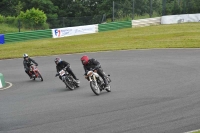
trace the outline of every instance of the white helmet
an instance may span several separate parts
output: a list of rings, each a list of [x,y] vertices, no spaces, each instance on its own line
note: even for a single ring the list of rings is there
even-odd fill
[[[28,54],[24,53],[23,55],[23,59],[24,58],[28,57]]]

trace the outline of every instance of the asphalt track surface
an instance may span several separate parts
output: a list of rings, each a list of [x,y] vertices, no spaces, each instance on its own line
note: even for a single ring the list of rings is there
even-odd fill
[[[54,60],[56,56],[44,57],[37,57],[33,58],[39,63],[39,69],[44,79],[44,82],[30,80],[23,70],[22,59],[0,60],[0,70],[4,75],[5,80],[14,84],[10,88],[0,91],[0,133],[182,133],[200,128],[200,49],[172,49],[158,50],[137,50],[109,52],[91,53],[84,53],[100,61],[105,72],[111,74],[112,84],[112,92],[102,91],[101,95],[97,96],[92,92],[89,86],[89,82],[84,79],[83,74],[84,72],[79,58],[85,54],[63,55],[58,56],[71,63],[71,67],[81,82],[80,87],[73,91],[66,89],[64,84],[54,75],[56,74]]]

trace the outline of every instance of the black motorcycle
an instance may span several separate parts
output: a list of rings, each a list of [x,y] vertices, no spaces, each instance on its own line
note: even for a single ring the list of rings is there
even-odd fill
[[[73,78],[71,74],[69,74],[66,70],[66,68],[63,69],[55,75],[58,76],[60,76],[63,82],[65,83],[67,89],[68,88],[71,90],[73,90],[77,87],[79,87],[79,83],[77,83],[77,81]]]

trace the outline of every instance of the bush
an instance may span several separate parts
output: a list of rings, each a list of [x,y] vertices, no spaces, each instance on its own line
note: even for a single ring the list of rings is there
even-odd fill
[[[26,12],[20,12],[20,15],[18,17],[20,20],[23,27],[27,28],[36,29],[34,30],[39,29],[43,29],[47,26],[46,23],[47,18],[45,13],[42,11],[38,9],[33,8],[29,10],[26,10]]]
[[[5,17],[0,14],[0,23],[4,23],[5,19]]]
[[[6,18],[5,16],[5,21],[4,21],[6,24],[15,25],[17,20],[16,21],[16,17],[8,16]]]

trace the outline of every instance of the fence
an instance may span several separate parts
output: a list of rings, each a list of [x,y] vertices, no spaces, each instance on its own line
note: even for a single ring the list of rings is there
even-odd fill
[[[30,40],[39,39],[48,38],[52,38],[52,34],[51,31],[52,33],[51,29],[47,30],[39,30],[35,31],[23,32],[13,33],[9,33],[4,35],[5,39],[6,44],[7,43],[12,42],[23,41]]]
[[[97,14],[93,16],[73,17],[65,17],[51,18],[47,18],[47,22],[46,27],[42,27],[40,28],[36,27],[31,29],[26,29],[29,30],[36,30],[53,29],[58,28],[69,27],[85,25],[100,24],[106,22],[127,21],[140,19],[149,18],[160,17],[166,15],[171,15],[188,14],[199,13],[200,11],[200,0],[114,0],[110,2],[110,3],[107,10],[100,9],[103,14],[101,15]],[[19,21],[15,21],[16,25],[18,25],[19,30],[15,30],[18,31],[23,31],[19,29],[23,27],[23,23]]]
[[[11,42],[37,39],[44,38],[52,38],[50,37],[56,38],[68,36],[80,35],[84,34],[88,34],[106,31],[122,29],[125,28],[150,26],[151,25],[170,24],[176,24],[186,22],[200,22],[200,13],[198,14],[192,14],[176,15],[172,15],[159,17],[143,19],[129,21],[113,22],[96,25],[90,25],[71,27],[57,29],[47,30],[31,32],[14,33],[10,34],[5,34],[6,38],[6,43]]]
[[[123,21],[121,22],[113,22],[109,23],[101,24],[98,25],[98,32],[107,31],[120,29],[125,28],[131,28],[132,26],[132,22],[130,21]]]
[[[58,28],[67,27],[69,27],[79,26],[86,25],[99,24],[105,22],[105,15],[97,15],[95,16],[91,16],[75,17],[69,17],[53,18],[49,18],[47,19],[47,23],[51,24],[49,26],[50,29]]]
[[[200,0],[125,0],[120,2],[116,2],[115,0],[113,1],[112,14],[112,21],[121,21],[125,19],[128,20],[140,19],[145,18],[158,17],[166,15],[171,15],[188,14],[199,13],[200,11]]]

